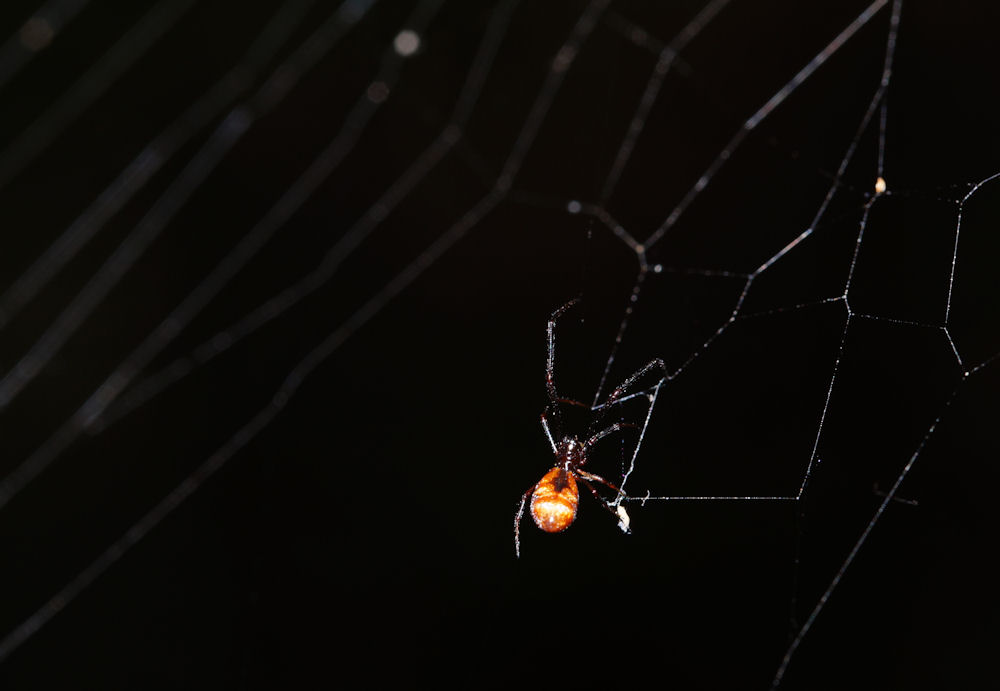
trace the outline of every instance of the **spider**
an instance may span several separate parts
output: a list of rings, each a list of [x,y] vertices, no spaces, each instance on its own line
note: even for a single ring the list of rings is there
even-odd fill
[[[618,497],[624,496],[622,490],[603,478],[582,469],[588,460],[588,454],[594,444],[605,437],[626,428],[635,428],[633,424],[617,422],[599,431],[594,431],[605,413],[611,406],[624,400],[626,393],[633,384],[653,369],[659,368],[666,377],[666,369],[662,359],[654,359],[629,377],[609,394],[608,398],[600,405],[592,406],[570,399],[558,397],[554,381],[555,325],[560,316],[580,300],[574,299],[552,312],[547,326],[548,350],[546,369],[546,386],[550,402],[541,416],[541,424],[555,456],[555,464],[540,480],[523,494],[514,521],[515,556],[520,554],[520,523],[530,496],[530,513],[536,525],[545,532],[552,533],[561,532],[570,526],[576,517],[579,501],[578,482],[584,484],[605,509],[617,518],[623,531],[628,532],[629,518],[623,507],[616,503],[616,508],[602,498],[593,483],[600,483],[612,489]],[[560,404],[569,404],[585,408],[597,413],[584,442],[577,437],[561,434]],[[557,444],[550,430],[549,421],[550,415],[561,438]]]

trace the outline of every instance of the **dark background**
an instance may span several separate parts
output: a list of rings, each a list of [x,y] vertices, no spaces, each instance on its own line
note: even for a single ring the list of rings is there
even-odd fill
[[[291,3],[163,2],[162,37],[120,50],[108,89],[66,116],[43,116],[155,4],[92,0],[41,50],[19,49],[18,27],[39,8],[19,0],[0,7],[5,69],[29,56],[0,89],[0,290],[7,291],[151,140],[233,67],[282,7],[291,33],[220,107],[194,125],[158,171],[0,332],[0,362],[6,375],[151,211],[164,227],[49,362],[1,413],[0,471],[10,474],[48,442],[101,382],[240,241],[335,136],[345,155],[266,244],[135,378],[134,385],[0,510],[0,636],[7,636],[98,558],[96,577],[0,663],[3,688],[236,688],[433,683],[474,687],[589,687],[648,683],[686,689],[768,688],[786,649],[911,457],[912,470],[874,528],[794,656],[781,688],[973,688],[993,669],[998,620],[995,565],[997,364],[961,377],[999,351],[996,217],[1000,183],[986,184],[963,204],[971,185],[997,173],[996,10],[987,3],[904,3],[888,100],[884,172],[891,193],[873,203],[852,277],[850,327],[843,301],[812,304],[842,294],[877,171],[878,124],[868,128],[815,233],[753,283],[738,321],[705,346],[735,307],[745,279],[711,272],[750,273],[810,225],[881,78],[890,10],[888,5],[751,133],[648,258],[664,270],[647,274],[609,377],[617,382],[655,356],[680,373],[662,388],[628,488],[633,495],[791,495],[797,493],[819,432],[816,465],[802,502],[654,502],[629,505],[634,534],[625,537],[589,495],[570,531],[551,537],[524,523],[521,560],[514,559],[511,520],[518,498],[553,462],[537,418],[544,406],[544,328],[549,312],[572,297],[584,298],[558,329],[557,382],[564,395],[591,400],[636,279],[636,257],[597,217],[565,210],[571,200],[596,203],[657,56],[701,8],[701,3],[611,2],[554,91],[545,85],[553,58],[588,5],[578,2],[518,3],[504,26],[508,3],[445,1],[427,23],[417,55],[393,59],[392,38],[412,22],[416,3],[381,0],[331,42],[271,108],[250,101],[251,125],[173,213],[155,206],[225,117],[336,10],[334,3]],[[865,8],[865,4],[732,1],[683,51],[664,80],[620,181],[602,207],[640,241],[654,231],[746,120]],[[230,328],[272,296],[310,274],[408,168],[413,184],[324,281],[241,340]],[[421,154],[444,131],[490,25],[502,38],[458,142],[425,166]],[[617,481],[638,435],[631,430],[598,446],[589,469]],[[194,472],[195,490],[131,546],[127,531]],[[512,189],[459,237],[454,226],[493,189],[515,151]],[[120,407],[157,372],[185,375],[139,406]],[[333,344],[294,390],[279,391],[289,373],[321,343]],[[394,80],[383,103],[365,97],[381,68]],[[645,406],[622,405],[619,420],[642,423]],[[588,416],[567,416],[567,432],[582,434]],[[124,535],[129,549],[115,560],[104,551]],[[554,97],[540,118],[530,114],[540,93]],[[33,136],[38,155],[15,159]]]

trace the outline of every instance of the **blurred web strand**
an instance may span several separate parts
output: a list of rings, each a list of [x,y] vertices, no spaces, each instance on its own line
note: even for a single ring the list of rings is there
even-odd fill
[[[451,150],[460,139],[482,89],[488,69],[493,60],[517,1],[506,0],[491,21],[483,42],[468,74],[448,123],[434,140],[364,214],[354,223],[321,260],[317,268],[263,303],[235,324],[217,333],[196,349],[192,358],[177,361],[143,381],[124,394],[108,415],[103,413],[124,388],[115,383],[116,394],[111,399],[92,406],[79,420],[93,434],[99,432],[164,390],[168,386],[234,345],[286,311],[330,280],[340,265]],[[138,370],[133,364],[124,364],[117,369]],[[363,96],[357,107],[363,107],[368,100]],[[176,316],[167,319],[179,325]],[[232,262],[228,256],[223,262]]]
[[[104,226],[193,136],[211,123],[237,97],[252,85],[301,21],[314,0],[301,0],[296,3],[286,3],[268,20],[267,25],[241,58],[239,62],[149,142],[110,184],[0,297],[0,329],[40,292],[83,248]]]
[[[5,186],[45,149],[62,131],[111,87],[120,77],[164,36],[195,4],[194,0],[161,0],[140,19],[88,70],[10,143],[0,156],[0,189]]]
[[[91,413],[86,419],[87,430],[95,434],[118,421],[175,383],[281,315],[324,285],[333,277],[341,264],[439,163],[461,139],[509,21],[518,0],[506,0],[490,23],[485,40],[473,62],[448,123],[435,139],[360,218],[354,223],[323,257],[317,267],[291,285],[269,298],[235,323],[216,333],[195,349],[189,357],[178,359],[158,372],[148,376],[122,395],[116,404]]]
[[[346,117],[343,125],[330,142],[260,220],[212,270],[113,371],[78,410],[25,461],[11,472],[0,484],[0,509],[55,460],[79,436],[80,432],[108,407],[132,381],[209,303],[265,245],[315,191],[356,145],[369,121],[385,100],[373,100],[367,93],[361,95]],[[371,84],[377,84],[391,93],[406,58],[390,50],[384,57],[378,72]],[[424,0],[410,19],[409,29],[421,33],[440,7],[442,0]]]
[[[14,76],[40,52],[49,46],[61,31],[63,27],[88,5],[90,0],[53,0],[35,10],[19,29],[0,46],[0,90],[4,87]]]
[[[298,82],[304,72],[326,54],[350,26],[354,25],[371,4],[348,0],[308,39],[282,64],[251,98],[231,111],[216,128],[205,143],[134,228],[58,317],[29,350],[0,381],[0,410],[6,407],[44,367],[143,254],[216,167],[256,120],[277,106]]]
[[[197,469],[37,611],[0,641],[0,662],[6,658],[50,620],[195,491],[213,474],[246,445],[278,415],[306,378],[345,340],[385,304],[384,290],[331,334],[292,369],[269,403],[255,415]],[[573,58],[567,63],[551,70],[519,135],[504,170],[513,175],[519,167]],[[414,279],[442,252],[486,214],[484,201],[495,199],[495,189],[446,232],[453,238],[450,242],[436,242],[396,279],[396,292]],[[515,3],[508,1],[494,9],[490,23],[470,72],[481,81],[474,86],[477,95],[499,41],[506,29]],[[606,3],[594,1],[586,9],[563,48],[575,51],[593,28],[596,17]],[[475,97],[460,100],[459,115],[473,106]],[[421,11],[439,3],[422,4],[414,15],[419,17]]]
[[[356,144],[366,124],[383,101],[372,101],[367,95],[362,95],[347,117],[344,125],[331,142],[268,212],[215,268],[143,341],[105,380],[79,409],[31,456],[8,476],[0,486],[0,508],[41,472],[79,436],[80,431],[105,409],[149,362],[171,342],[210,301],[256,254],[282,225],[291,217]],[[383,65],[373,82],[391,88],[398,77],[400,65],[404,59],[394,52],[389,52],[383,61]],[[440,0],[421,5],[425,12],[412,18],[411,28],[419,32],[440,5]]]

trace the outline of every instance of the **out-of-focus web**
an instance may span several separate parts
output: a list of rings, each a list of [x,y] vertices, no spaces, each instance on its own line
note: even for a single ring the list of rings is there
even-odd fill
[[[90,0],[52,0],[35,10],[21,26],[18,31],[9,37],[0,48],[0,89],[19,73],[36,55],[49,46],[67,24],[89,4]]]
[[[90,106],[139,60],[172,28],[176,25],[195,4],[193,0],[162,0],[155,5],[120,39],[22,132],[0,155],[0,187],[5,186],[45,149],[85,110]],[[33,16],[33,22],[42,22],[39,12]],[[24,44],[22,28],[20,44]],[[0,89],[4,81],[0,77]],[[0,317],[0,325],[5,321]]]
[[[179,505],[273,420],[311,372],[390,299],[418,276],[449,247],[477,223],[504,198],[581,44],[593,30],[607,0],[595,0],[586,7],[557,55],[514,144],[494,188],[356,313],[332,333],[291,370],[268,404],[255,415],[186,479],[103,553],[30,617],[0,641],[0,661],[7,657],[62,609]],[[374,216],[380,219],[387,211],[386,202],[396,203],[415,182],[431,168],[462,135],[462,127],[470,114],[516,3],[506,0],[495,7],[452,119],[417,163],[406,171],[350,233],[350,245],[359,242],[368,228],[365,219]],[[420,33],[436,12],[441,0],[423,0],[401,28]],[[391,45],[385,52],[382,71],[376,79],[396,76],[398,65]],[[64,428],[74,437],[88,417],[78,412]],[[367,91],[359,100],[355,113],[359,111],[365,99],[372,101]],[[46,466],[59,452],[46,454]],[[355,122],[354,139],[360,136],[360,126]],[[347,2],[344,7],[357,8],[358,2]],[[331,251],[335,257],[345,249]],[[355,21],[361,16],[351,13]]]
[[[105,226],[185,144],[222,114],[229,105],[257,81],[261,72],[272,59],[304,17],[313,0],[300,0],[282,6],[236,65],[144,146],[126,167],[70,225],[0,296],[0,330],[22,310]],[[81,78],[60,100],[43,114],[0,155],[0,187],[60,134],[63,128],[79,115],[98,95],[94,81]],[[359,8],[338,12],[348,23]],[[111,61],[115,75],[122,71],[122,65]],[[286,69],[294,69],[293,62],[285,62]],[[101,79],[98,85],[104,88],[107,80]],[[77,93],[79,98],[68,98]]]

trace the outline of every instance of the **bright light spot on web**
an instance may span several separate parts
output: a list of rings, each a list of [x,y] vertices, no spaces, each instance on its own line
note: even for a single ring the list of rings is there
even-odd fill
[[[367,98],[372,102],[378,104],[383,102],[389,96],[389,88],[383,81],[376,81],[369,85],[367,92]]]
[[[395,50],[400,56],[407,57],[411,56],[419,49],[421,41],[419,35],[411,30],[407,29],[400,32],[396,35],[393,45]]]
[[[36,52],[45,48],[50,44],[54,36],[54,31],[48,21],[40,17],[33,17],[25,22],[19,33],[19,38],[22,45],[27,49]]]
[[[886,182],[883,177],[878,177],[875,184],[875,191],[878,195],[882,194],[886,192],[887,186]]]
[[[567,205],[567,211],[572,214],[576,214],[580,212],[582,208],[582,206],[579,201],[575,200],[570,200]]]

